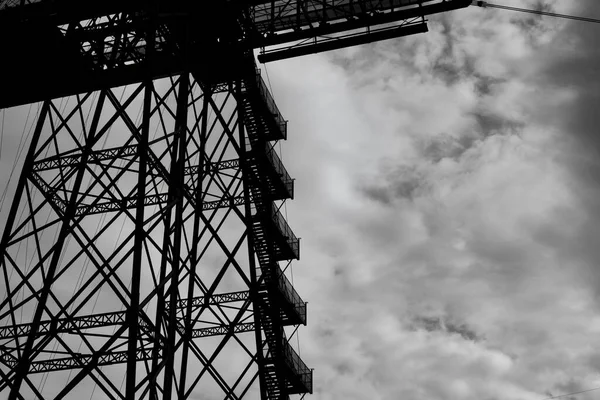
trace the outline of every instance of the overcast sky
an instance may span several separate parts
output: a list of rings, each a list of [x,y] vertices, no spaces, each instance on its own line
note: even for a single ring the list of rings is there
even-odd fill
[[[600,26],[475,7],[431,19],[428,34],[270,64],[267,68],[276,100],[289,122],[289,140],[283,147],[283,160],[297,179],[296,200],[287,206],[290,224],[302,238],[302,260],[294,266],[295,285],[309,304],[309,325],[300,332],[301,355],[315,370],[315,399],[534,400],[600,386],[600,195],[599,141],[597,136],[600,108]],[[568,0],[543,1],[503,0],[504,5],[544,8],[556,12],[600,18],[598,1]],[[579,400],[597,399],[600,391],[574,397]]]
[[[431,19],[427,34],[274,63],[266,66],[276,101],[289,123],[289,140],[282,145],[283,160],[296,180],[296,199],[287,206],[289,224],[302,239],[301,260],[294,264],[294,284],[308,304],[308,326],[300,329],[300,355],[314,369],[315,400],[455,400],[536,400],[600,386],[600,141],[597,137],[600,109],[600,26],[497,10],[471,7]],[[600,17],[600,4],[593,0],[496,0],[508,6],[539,7],[561,13]],[[18,144],[17,138],[4,137],[4,153]],[[598,399],[600,391],[573,397],[578,400]],[[6,182],[8,163],[3,159],[1,181]]]

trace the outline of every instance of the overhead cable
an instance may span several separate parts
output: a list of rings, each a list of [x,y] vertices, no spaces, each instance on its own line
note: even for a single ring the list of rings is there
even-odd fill
[[[508,10],[539,15],[554,17],[573,20],[584,22],[596,23],[600,24],[600,19],[591,18],[575,16],[554,13],[538,10],[525,9],[521,8],[505,6],[501,5],[493,4],[486,1],[473,1],[472,4],[480,7],[487,8],[492,8]]]
[[[596,388],[589,389],[581,391],[565,394],[550,397],[543,399],[545,400],[549,400],[562,398],[575,395],[580,394],[586,393],[598,390],[600,390],[600,387],[596,387]]]

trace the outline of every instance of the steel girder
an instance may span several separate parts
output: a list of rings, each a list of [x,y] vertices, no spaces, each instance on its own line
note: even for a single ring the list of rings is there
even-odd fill
[[[470,6],[471,0],[297,0],[196,2],[183,0],[128,0],[91,0],[84,2],[72,0],[0,0],[0,36],[11,39],[2,43],[3,54],[10,62],[0,63],[0,76],[10,77],[21,84],[5,86],[0,94],[0,108],[140,82],[142,76],[150,75],[155,79],[181,73],[187,67],[198,81],[215,86],[215,91],[227,90],[227,82],[238,78],[242,53],[261,48],[260,61],[269,61],[419,33],[427,31],[427,16]],[[151,28],[156,39],[150,47],[144,35]],[[148,63],[148,55],[153,53],[152,62]]]
[[[198,391],[235,399],[257,389],[259,366],[256,343],[263,342],[251,296],[257,281],[252,251],[248,244],[251,204],[243,201],[216,208],[203,206],[226,199],[251,199],[244,185],[242,164],[230,160],[244,157],[244,134],[236,95],[241,83],[234,83],[230,92],[214,93],[187,74],[160,81],[149,80],[133,87],[104,90],[42,104],[33,140],[0,245],[2,286],[7,295],[0,303],[0,324],[20,333],[1,335],[0,390],[10,392],[9,398],[81,398],[83,392],[102,394],[108,398],[185,398]],[[234,289],[247,294],[230,299],[239,301],[232,307],[222,303],[224,293]],[[96,214],[93,209],[104,203],[128,204],[118,208],[105,208]],[[191,298],[213,298],[198,305]],[[147,200],[161,195],[161,202]],[[238,335],[252,330],[257,335]]]

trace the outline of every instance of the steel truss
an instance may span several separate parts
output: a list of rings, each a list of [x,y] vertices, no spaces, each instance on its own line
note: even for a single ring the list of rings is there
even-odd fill
[[[252,61],[253,49],[261,49],[259,59],[265,62],[427,31],[427,16],[469,6],[471,0],[254,0],[250,2],[202,2],[154,0],[0,0],[0,36],[8,38],[1,47],[11,62],[0,64],[0,75],[20,83],[5,86],[0,94],[0,108],[42,101],[33,137],[0,242],[0,355],[0,398],[7,393],[9,399],[84,398],[132,399],[211,398],[239,399],[249,395],[271,400],[287,399],[291,394],[312,393],[312,373],[289,344],[285,327],[306,324],[306,305],[284,274],[282,265],[300,257],[299,241],[279,211],[283,202],[294,197],[294,183],[273,148],[276,141],[286,139],[287,126]]]
[[[139,82],[140,76],[147,75],[158,78],[179,74],[189,65],[193,66],[197,76],[203,81],[219,85],[214,89],[227,91],[228,80],[236,74],[242,52],[261,48],[259,60],[265,62],[426,32],[428,16],[467,7],[471,4],[471,0],[258,0],[244,2],[223,2],[203,3],[181,0],[88,0],[84,2],[72,0],[0,0],[0,36],[10,38],[2,43],[3,51],[12,62],[0,63],[0,76],[11,76],[20,85],[6,85],[0,93],[0,107],[7,107],[132,83]],[[150,29],[156,40],[151,47],[143,34]],[[152,53],[151,68],[145,64]],[[192,49],[182,58],[183,49]],[[191,21],[191,29],[183,29]]]
[[[198,393],[216,398],[238,399],[251,394],[264,399],[287,399],[290,394],[312,392],[312,374],[288,343],[283,326],[306,324],[306,306],[284,275],[278,263],[299,258],[299,242],[279,212],[280,202],[293,196],[293,182],[273,149],[275,141],[286,137],[286,125],[252,62],[248,62],[241,77],[218,91],[187,73],[119,88],[108,88],[58,100],[44,100],[0,245],[1,262],[0,305],[0,393],[8,393],[10,399],[83,398],[136,399],[188,398]]]

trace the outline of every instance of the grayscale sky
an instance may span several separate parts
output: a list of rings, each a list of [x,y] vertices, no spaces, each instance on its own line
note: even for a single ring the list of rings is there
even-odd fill
[[[308,326],[300,328],[300,355],[314,369],[315,400],[537,400],[600,386],[600,171],[600,26],[505,11],[473,7],[432,18],[426,34],[264,65],[278,106],[289,121],[288,141],[282,144],[282,159],[296,181],[295,200],[287,204],[288,221],[301,240],[301,260],[293,266],[294,285],[308,303]],[[592,0],[495,0],[502,4],[600,18],[600,2]],[[4,187],[19,136],[4,136],[0,183]],[[6,110],[6,125],[16,124],[17,110]],[[578,400],[598,399],[600,391],[572,397]]]
[[[295,285],[309,304],[309,326],[300,332],[301,355],[315,370],[315,399],[506,400],[534,400],[600,386],[600,265],[600,167],[598,130],[600,109],[600,26],[497,10],[472,7],[432,19],[428,34],[266,65],[276,100],[289,122],[289,140],[283,147],[283,160],[297,180],[296,199],[288,207],[289,221],[302,240],[302,259],[294,268]],[[600,18],[600,4],[594,0],[497,0],[501,4]],[[579,400],[596,399],[600,391],[574,397]]]

